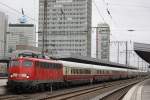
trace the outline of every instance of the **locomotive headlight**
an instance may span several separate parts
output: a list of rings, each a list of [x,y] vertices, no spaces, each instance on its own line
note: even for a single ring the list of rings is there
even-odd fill
[[[26,77],[28,80],[29,76],[29,75],[27,75]]]
[[[12,78],[13,76],[11,73],[10,77]]]
[[[10,74],[10,76],[11,78],[16,77],[17,77],[18,74],[17,73],[14,73]]]

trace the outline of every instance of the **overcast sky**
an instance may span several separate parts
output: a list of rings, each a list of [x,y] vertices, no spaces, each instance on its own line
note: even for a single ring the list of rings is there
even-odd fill
[[[110,25],[111,31],[111,40],[114,41],[121,40],[127,41],[125,40],[130,40],[134,42],[150,43],[150,0],[92,0],[93,7],[92,8],[93,13],[92,18],[92,26],[97,26],[97,24],[102,22],[106,22]],[[8,16],[10,22],[12,23],[16,23],[21,15],[15,11],[14,10],[21,12],[21,8],[24,8],[24,11],[26,15],[31,17],[32,18],[36,20],[34,21],[31,19],[29,19],[29,22],[32,23],[34,22],[36,24],[38,20],[37,18],[38,14],[38,0],[0,0],[0,11],[1,11],[5,12]],[[130,32],[127,30],[131,30],[131,29],[136,31]],[[107,9],[108,9],[111,15],[111,16],[108,14]],[[95,38],[93,34],[93,36],[93,41]],[[9,8],[5,6],[7,6],[8,4]],[[97,5],[97,9],[96,7]]]
[[[114,40],[130,40],[139,42],[150,43],[150,38],[149,40],[150,34],[150,10],[150,0],[93,0],[93,11],[92,22],[92,26],[97,26],[97,24],[105,21],[106,22],[109,24],[112,30],[111,31],[111,39]],[[33,18],[37,21],[38,9],[38,0],[0,0],[0,4],[1,3],[5,4],[12,8],[16,9],[16,10],[21,12],[21,8],[24,8],[25,14]],[[10,22],[15,23],[19,18],[21,15],[13,10],[1,4],[0,5],[0,11],[2,11],[8,14]],[[112,17],[112,18],[108,15],[107,10],[108,8]],[[128,32],[129,28],[130,29],[136,30],[133,32]],[[105,19],[103,20],[102,21],[102,16]],[[29,20],[29,22],[33,21],[34,20]],[[96,7],[97,5],[98,9]],[[99,13],[98,11],[99,8]]]

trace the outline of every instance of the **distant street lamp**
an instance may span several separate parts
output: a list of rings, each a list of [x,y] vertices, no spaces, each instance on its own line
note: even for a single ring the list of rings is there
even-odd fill
[[[136,30],[130,29],[126,31],[132,32]]]

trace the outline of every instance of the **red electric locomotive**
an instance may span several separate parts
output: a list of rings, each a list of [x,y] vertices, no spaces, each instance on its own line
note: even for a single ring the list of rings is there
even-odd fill
[[[29,90],[34,89],[32,90],[41,89],[46,86],[49,87],[53,81],[54,82],[59,83],[63,81],[63,67],[61,63],[57,62],[54,60],[50,60],[35,58],[19,57],[20,58],[13,59],[10,64],[8,71],[9,73],[8,82],[8,86],[16,90],[26,89]]]

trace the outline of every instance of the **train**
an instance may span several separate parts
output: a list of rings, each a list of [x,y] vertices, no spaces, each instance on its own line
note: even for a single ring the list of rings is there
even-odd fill
[[[97,65],[81,63],[68,61],[59,60],[45,59],[41,58],[23,57],[18,57],[16,58],[11,60],[8,70],[8,81],[7,83],[8,87],[9,87],[14,90],[28,90],[32,91],[37,90],[41,90],[49,89],[52,85],[55,86],[66,86],[74,84],[93,83],[106,81],[123,79],[137,77],[140,73],[140,75],[144,75],[146,73],[135,69],[119,68],[107,66]]]

